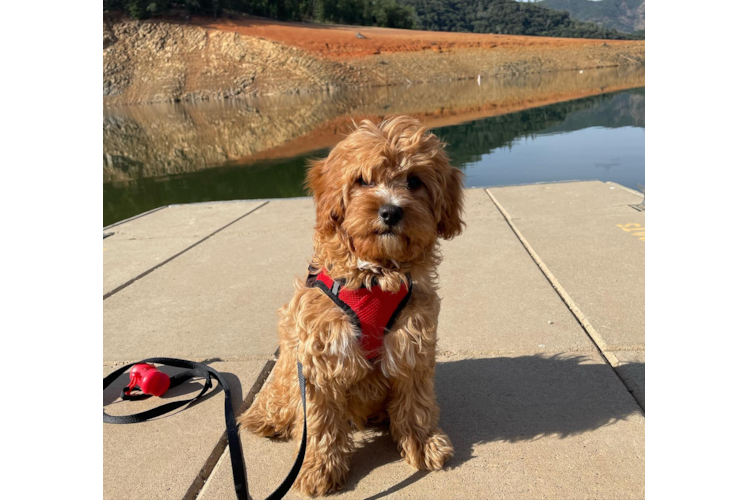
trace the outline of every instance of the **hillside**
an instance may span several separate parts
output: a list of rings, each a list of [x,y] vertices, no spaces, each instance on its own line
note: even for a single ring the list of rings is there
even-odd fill
[[[628,33],[645,30],[645,0],[602,0],[598,1],[582,0],[544,0],[536,4],[551,9],[568,12],[573,19],[593,23],[605,28],[617,30]]]
[[[549,9],[537,3],[527,3],[514,0],[402,0],[402,4],[413,8],[415,12],[416,25],[424,29],[438,31],[453,31],[479,33],[516,34],[539,36],[609,39],[628,39],[629,35],[594,24],[581,22],[571,18],[567,12]]]
[[[140,21],[104,21],[103,92],[105,105],[221,99],[233,96],[304,92],[473,79],[480,75],[484,78],[619,66],[639,66],[644,64],[644,42],[436,32],[369,27],[317,25],[304,23],[287,23],[256,18],[237,19],[194,17],[188,22]]]

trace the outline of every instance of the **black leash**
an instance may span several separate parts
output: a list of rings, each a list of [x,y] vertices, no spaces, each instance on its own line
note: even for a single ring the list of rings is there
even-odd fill
[[[104,390],[133,365],[144,363],[154,363],[188,369],[170,378],[170,389],[194,377],[205,378],[205,383],[199,394],[191,399],[171,402],[137,414],[121,416],[112,416],[103,411],[103,423],[120,424],[141,423],[188,405],[203,396],[212,386],[211,378],[215,378],[225,393],[225,416],[228,442],[236,494],[238,500],[250,500],[242,449],[234,414],[229,386],[225,380],[215,369],[200,363],[172,358],[151,358],[129,364],[116,370],[103,379]],[[298,379],[304,415],[304,424],[301,445],[293,467],[279,487],[269,496],[266,500],[280,500],[291,488],[301,468],[305,455],[307,436],[306,405],[306,381],[302,372],[302,365],[297,362]],[[134,399],[131,395],[122,399]]]

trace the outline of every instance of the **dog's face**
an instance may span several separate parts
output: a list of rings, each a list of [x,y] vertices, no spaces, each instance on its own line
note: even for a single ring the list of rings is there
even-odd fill
[[[317,230],[324,233],[336,233],[346,239],[355,255],[360,261],[378,263],[407,263],[417,258],[434,245],[438,237],[449,239],[459,234],[464,224],[461,220],[463,173],[449,164],[442,144],[435,135],[426,131],[417,120],[407,117],[399,117],[376,125],[366,119],[344,140],[335,147],[326,159],[315,162],[310,169],[307,178],[307,185],[313,192],[317,209]]]

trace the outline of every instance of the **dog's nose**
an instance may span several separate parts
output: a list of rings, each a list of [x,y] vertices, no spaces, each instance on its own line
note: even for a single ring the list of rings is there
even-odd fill
[[[403,216],[403,210],[399,207],[394,205],[388,204],[380,207],[379,211],[379,215],[382,220],[386,224],[391,227],[396,225],[402,220]]]

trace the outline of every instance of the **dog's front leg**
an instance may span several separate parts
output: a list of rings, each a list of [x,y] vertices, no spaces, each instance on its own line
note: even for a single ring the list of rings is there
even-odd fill
[[[400,373],[391,378],[391,397],[388,407],[391,431],[406,462],[419,470],[439,470],[453,455],[453,449],[450,439],[438,426],[439,410],[433,390],[433,368]]]
[[[308,431],[306,455],[295,487],[302,493],[314,497],[339,489],[343,484],[348,473],[350,456],[353,449],[352,430],[346,415],[345,407],[330,394],[310,384],[307,389],[307,417]]]
[[[305,495],[318,496],[338,489],[343,485],[349,469],[349,461],[353,448],[353,442],[348,394],[350,388],[365,377],[371,370],[356,341],[356,333],[346,314],[323,301],[323,307],[310,307],[304,314],[303,328],[298,329],[299,344],[297,354],[307,381],[307,419],[308,431],[306,456],[296,484],[297,489]]]

